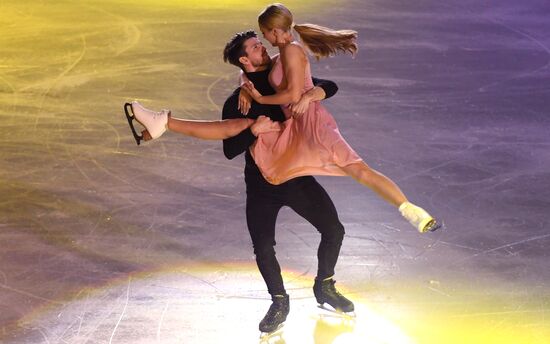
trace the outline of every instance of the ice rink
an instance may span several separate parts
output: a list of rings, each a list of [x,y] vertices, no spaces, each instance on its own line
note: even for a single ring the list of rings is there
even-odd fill
[[[229,161],[224,157],[221,142],[198,140],[168,133],[156,141],[136,146],[121,108],[125,102],[136,99],[152,109],[170,108],[175,116],[197,119],[218,119],[225,99],[237,85],[237,68],[222,62],[222,48],[233,33],[257,27],[256,16],[269,1],[156,1],[150,0],[74,1],[2,0],[0,7],[0,343],[260,343],[258,325],[271,301],[256,266],[245,221],[244,156]],[[358,30],[360,52],[354,60],[347,55],[312,63],[313,75],[335,81],[340,91],[324,103],[335,117],[344,136],[368,164],[395,180],[410,199],[445,221],[445,230],[419,235],[394,208],[348,177],[318,177],[333,199],[346,232],[336,272],[337,286],[356,304],[357,319],[349,320],[319,310],[311,289],[317,268],[316,250],[320,237],[313,226],[288,209],[282,209],[277,222],[277,252],[291,301],[291,313],[281,335],[263,339],[265,343],[307,344],[392,343],[550,343],[550,3],[546,0],[433,1],[378,0],[286,1],[297,23],[309,22],[340,29]]]

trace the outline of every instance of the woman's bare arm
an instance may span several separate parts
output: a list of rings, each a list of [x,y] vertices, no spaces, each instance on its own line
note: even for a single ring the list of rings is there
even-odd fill
[[[282,50],[280,55],[286,80],[286,88],[273,95],[265,96],[260,95],[253,87],[251,83],[245,84],[245,87],[256,101],[261,104],[275,104],[279,105],[284,104],[294,103],[300,100],[303,92],[305,79],[306,57],[305,53],[302,47],[296,44],[290,44]]]

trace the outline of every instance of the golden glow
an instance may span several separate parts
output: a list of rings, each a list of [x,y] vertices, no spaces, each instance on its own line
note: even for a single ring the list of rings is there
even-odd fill
[[[521,343],[547,343],[550,337],[550,321],[546,314],[550,303],[547,292],[541,293],[540,297],[534,298],[531,293],[521,295],[497,283],[493,285],[468,285],[460,281],[450,281],[442,285],[434,280],[426,285],[417,285],[415,281],[406,282],[400,281],[387,286],[379,287],[371,291],[371,307],[382,316],[389,319],[418,343]],[[384,298],[384,302],[372,302],[379,298]],[[368,292],[366,295],[367,299],[362,301],[368,304]]]
[[[125,316],[129,318],[138,317],[146,321],[150,316],[156,319],[162,313],[162,332],[169,338],[196,339],[188,334],[191,329],[196,332],[201,343],[219,343],[225,333],[239,343],[253,343],[260,338],[256,325],[270,305],[269,297],[255,264],[198,264],[193,265],[165,267],[162,271],[136,273],[130,277],[120,278],[100,288],[82,290],[79,294],[64,302],[37,310],[19,323],[24,326],[40,324],[54,334],[59,331],[70,333],[72,328],[78,325],[84,333],[87,326],[94,327],[104,321],[103,315],[106,311],[115,313],[114,319]],[[311,287],[313,277],[291,272],[283,272],[284,277],[291,296],[291,312],[281,333],[283,343],[279,337],[264,338],[266,343],[339,344],[390,343],[400,344],[415,343],[399,327],[358,299],[354,299],[357,317],[351,319],[317,308]],[[86,307],[86,322],[82,324],[71,322]],[[121,331],[125,326],[135,326],[130,322],[120,324]],[[203,319],[217,319],[214,325]],[[76,338],[66,337],[68,343]],[[212,325],[216,327],[216,331],[211,330]]]
[[[18,118],[30,116],[34,131],[45,131],[44,138],[51,134],[51,125],[63,132],[61,120],[74,120],[77,116],[84,116],[82,122],[93,117],[81,113],[82,106],[95,105],[94,110],[102,114],[108,113],[126,100],[136,98],[183,109],[191,118],[218,118],[220,105],[227,90],[236,86],[237,69],[222,62],[221,55],[224,45],[234,32],[257,28],[256,14],[269,2],[236,0],[222,1],[178,1],[129,0],[107,1],[43,2],[30,5],[25,2],[10,0],[2,2],[0,13],[0,45],[2,52],[0,63],[0,116],[11,116],[16,112]],[[303,17],[306,9],[322,13],[326,10],[322,5],[325,1],[303,1],[291,0],[286,3]],[[104,115],[96,120],[111,122],[113,117]],[[223,88],[224,93],[219,95],[211,87]],[[178,86],[168,85],[166,81],[176,82]]]
[[[188,0],[184,1],[178,0],[161,0],[163,1],[147,0],[134,1],[128,0],[121,0],[120,3],[125,3],[131,6],[136,4],[150,6],[156,6],[177,8],[198,9],[205,9],[209,10],[222,9],[237,9],[246,10],[251,9],[255,10],[259,13],[261,9],[271,2],[267,1],[251,0]],[[293,5],[295,6],[303,5],[304,1],[291,0],[286,2],[289,6]],[[305,1],[306,3],[311,1]]]
[[[311,288],[313,276],[305,276],[297,272],[285,271],[283,275],[291,298],[291,313],[281,334],[284,341],[275,335],[265,343],[338,344],[392,343],[545,343],[550,335],[550,330],[545,314],[548,300],[540,300],[540,304],[530,304],[522,300],[503,300],[496,296],[475,296],[477,291],[464,288],[453,290],[453,294],[435,296],[433,290],[413,287],[409,284],[377,290],[367,284],[361,293],[339,283],[339,289],[354,301],[357,315],[354,320],[317,308]],[[70,305],[63,308],[68,317],[82,308],[82,302],[98,307],[87,311],[101,313],[105,307],[109,308],[113,302],[120,305],[128,287],[131,292],[130,304],[134,304],[145,298],[148,302],[140,306],[134,306],[134,312],[140,313],[139,309],[146,308],[157,317],[164,307],[164,332],[172,336],[185,338],[187,328],[193,328],[199,333],[209,331],[201,316],[218,319],[216,325],[219,331],[230,333],[232,338],[243,338],[242,344],[260,336],[255,326],[269,306],[269,299],[259,273],[253,264],[212,263],[180,266],[168,266],[159,271],[153,271],[134,274],[129,278],[122,278],[100,288],[84,290],[71,300],[73,311]],[[57,305],[36,312],[21,322],[27,324],[41,322],[48,318],[55,318],[60,311]],[[216,343],[218,337],[213,333],[205,334],[203,343]],[[94,324],[94,318],[87,314],[88,321]],[[115,295],[116,300],[110,299],[105,295]],[[495,295],[503,290],[495,290]]]

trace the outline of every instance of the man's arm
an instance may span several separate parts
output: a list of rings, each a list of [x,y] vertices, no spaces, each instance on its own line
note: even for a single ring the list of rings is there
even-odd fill
[[[323,92],[324,90],[324,97],[317,100],[327,99],[333,96],[337,93],[338,89],[338,88],[337,84],[332,81],[313,77],[312,76],[312,80],[315,87],[310,92],[316,89],[317,88],[321,88]],[[317,97],[318,97],[323,94],[318,94]],[[320,90],[315,91],[320,93]]]
[[[236,136],[223,140],[223,152],[227,159],[232,159],[246,150],[256,139],[250,128],[246,129]],[[222,113],[222,119],[247,118],[238,110],[239,95],[240,87],[225,101]]]

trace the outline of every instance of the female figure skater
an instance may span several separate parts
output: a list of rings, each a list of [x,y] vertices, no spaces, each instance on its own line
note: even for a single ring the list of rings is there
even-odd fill
[[[269,76],[271,85],[278,91],[275,95],[263,96],[256,90],[251,82],[247,81],[241,86],[260,104],[280,104],[287,118],[282,124],[260,117],[256,123],[250,119],[239,119],[219,121],[191,121],[173,118],[166,109],[157,114],[144,108],[136,102],[131,104],[132,110],[139,122],[147,128],[153,138],[159,137],[166,128],[187,135],[205,139],[223,139],[234,136],[250,126],[257,124],[263,129],[255,131],[260,134],[251,149],[255,161],[266,180],[276,185],[298,176],[313,175],[350,176],[360,183],[370,188],[382,198],[399,209],[400,213],[419,231],[423,233],[441,228],[441,224],[423,209],[411,203],[396,184],[390,179],[367,165],[342,137],[334,120],[329,112],[318,102],[310,103],[307,113],[296,118],[292,117],[291,105],[299,100],[302,95],[313,87],[310,66],[305,49],[309,50],[316,58],[327,57],[340,52],[355,54],[357,50],[356,38],[357,32],[349,30],[333,30],[313,24],[294,25],[291,11],[281,4],[272,4],[265,8],[258,17],[259,26],[264,38],[279,49],[280,54],[275,60]],[[292,29],[296,30],[302,41],[302,45],[293,38]]]
[[[308,49],[316,58],[327,57],[339,52],[355,54],[357,50],[356,38],[357,32],[349,30],[341,30],[337,31],[311,24],[295,25],[290,11],[281,4],[272,4],[265,8],[260,14],[258,19],[260,30],[268,42],[279,48],[280,55],[275,61],[270,76],[270,82],[278,92],[274,95],[263,96],[256,90],[251,82],[246,82],[243,86],[259,104],[280,104],[287,117],[280,132],[261,135],[252,148],[254,159],[267,180],[274,184],[278,184],[295,177],[303,175],[347,175],[376,192],[381,197],[398,208],[403,216],[421,232],[434,231],[441,225],[423,209],[410,203],[396,184],[390,179],[367,165],[347,143],[340,134],[337,125],[328,111],[319,102],[311,103],[306,114],[297,118],[292,118],[288,104],[296,102],[302,94],[312,87],[310,66],[304,47]],[[291,28],[296,31],[302,40],[302,44],[294,40]]]

